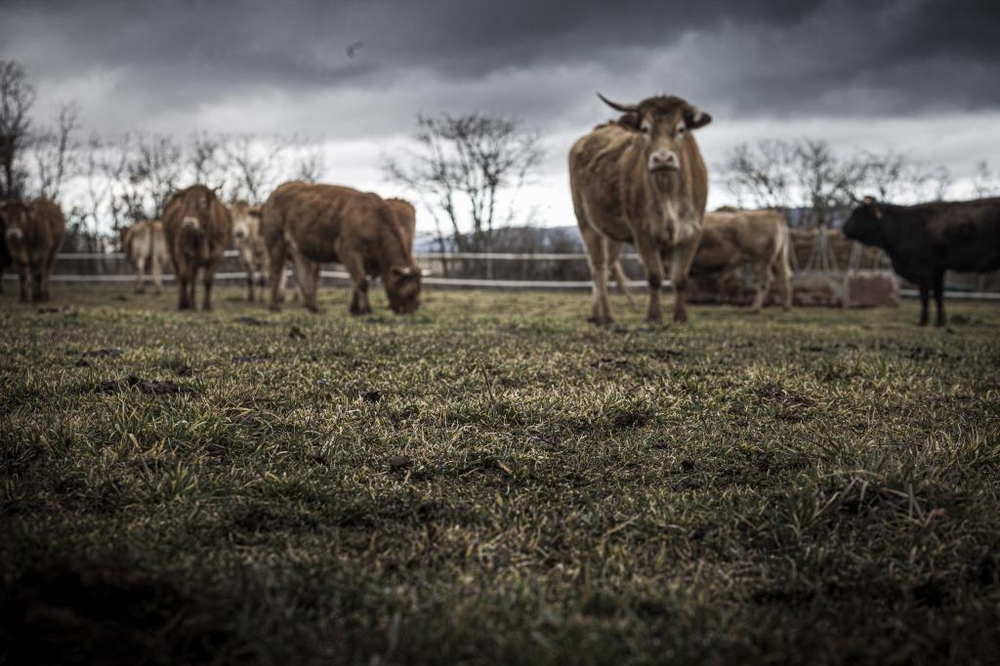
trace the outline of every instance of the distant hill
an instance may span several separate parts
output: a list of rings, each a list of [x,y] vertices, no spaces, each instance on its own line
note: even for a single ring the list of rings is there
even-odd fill
[[[574,226],[546,227],[534,227],[526,226],[501,228],[495,231],[491,251],[495,253],[559,253],[576,254],[584,251],[578,228]],[[441,240],[431,235],[418,235],[413,243],[415,253],[446,252],[458,251],[454,239],[448,237],[443,240],[443,249]]]

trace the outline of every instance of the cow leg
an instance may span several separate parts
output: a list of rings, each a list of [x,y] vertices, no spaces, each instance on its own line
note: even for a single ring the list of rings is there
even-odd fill
[[[701,239],[701,230],[691,238],[673,247],[670,260],[671,277],[675,298],[673,320],[679,323],[687,321],[686,306],[686,299],[688,287],[688,274]]]
[[[751,311],[757,313],[761,311],[766,296],[770,289],[772,280],[772,274],[771,267],[764,263],[758,263],[754,270],[754,276],[756,284],[756,293],[751,306]]]
[[[647,321],[651,323],[662,323],[662,312],[660,298],[660,292],[664,276],[664,271],[662,259],[659,248],[652,239],[644,236],[636,236],[635,241],[636,248],[646,269],[650,295],[647,317]]]
[[[269,309],[272,311],[279,311],[281,302],[284,296],[283,292],[285,285],[285,267],[286,249],[284,241],[282,240],[267,247],[269,266],[269,278],[270,300]]]
[[[203,280],[204,284],[203,307],[203,311],[209,311],[212,309],[211,302],[211,296],[214,283],[214,278],[218,268],[219,264],[217,263],[211,265],[205,266]]]
[[[252,302],[255,300],[254,289],[254,272],[252,264],[246,264],[246,270],[247,276],[246,278],[248,290],[247,301]]]
[[[151,267],[156,296],[162,294],[163,289],[162,284],[162,264],[159,258],[155,253],[151,259]]]
[[[349,310],[352,315],[361,315],[370,314],[372,310],[368,294],[369,285],[367,275],[364,269],[363,262],[360,256],[355,256],[345,262],[345,266],[350,276],[352,284],[352,290]]]
[[[47,296],[44,289],[44,278],[45,264],[41,262],[33,262],[31,266],[31,275],[32,287],[31,285],[32,299],[35,302],[45,302]]]
[[[19,283],[19,300],[23,303],[28,301],[28,288],[30,279],[29,276],[29,266],[26,264],[19,263],[18,267]]]
[[[791,269],[787,257],[783,255],[779,258],[775,267],[782,292],[783,310],[791,310],[793,298],[791,280]]]
[[[946,319],[944,309],[944,270],[938,270],[934,276],[934,285],[933,285],[935,301],[936,301],[937,315],[936,326],[941,327],[945,325]]]
[[[586,245],[588,260],[593,282],[593,296],[592,313],[589,321],[596,324],[607,324],[613,322],[608,301],[607,287],[609,264],[609,244],[606,238],[594,231],[589,229],[588,233],[582,234]]]
[[[926,281],[922,280],[918,285],[921,304],[920,325],[925,327],[928,323],[929,319],[929,306],[930,288]]]
[[[293,276],[302,295],[304,307],[312,312],[318,312],[317,299],[317,292],[318,284],[313,284],[311,279],[313,274],[311,262],[299,252],[293,250],[292,254],[293,264]]]

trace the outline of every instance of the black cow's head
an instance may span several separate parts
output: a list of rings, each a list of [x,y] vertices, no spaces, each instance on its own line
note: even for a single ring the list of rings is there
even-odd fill
[[[882,207],[873,197],[865,197],[845,223],[842,229],[844,236],[868,245],[883,246],[883,226],[884,212]]]
[[[638,120],[638,128],[645,141],[647,167],[650,172],[664,172],[679,171],[682,167],[683,151],[687,133],[691,130],[705,126],[711,122],[711,116],[681,98],[673,96],[658,96],[645,99],[637,104],[631,105],[620,104],[609,100],[599,93],[600,99],[613,108],[626,114],[630,114]]]

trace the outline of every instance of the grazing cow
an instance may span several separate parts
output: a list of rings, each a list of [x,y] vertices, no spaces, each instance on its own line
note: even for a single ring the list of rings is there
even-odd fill
[[[350,309],[352,315],[371,313],[368,295],[368,275],[380,276],[393,311],[400,314],[412,313],[418,307],[421,282],[421,273],[407,244],[406,232],[390,206],[376,194],[333,185],[290,182],[279,186],[268,199],[263,208],[263,233],[271,261],[271,310],[279,309],[279,289],[286,253],[290,253],[294,262],[294,272],[307,310],[317,311],[317,292],[320,264],[335,261],[344,264],[353,283]]]
[[[1000,268],[1000,198],[955,202],[935,202],[906,206],[881,203],[867,196],[860,206],[855,209],[843,227],[843,232],[848,238],[883,249],[888,255],[897,274],[918,286],[921,300],[920,325],[926,325],[929,320],[929,297],[933,291],[937,309],[937,326],[944,326],[943,287],[945,270],[964,272],[989,272]]]
[[[156,295],[160,295],[162,291],[162,272],[163,266],[169,259],[169,255],[162,220],[142,220],[125,229],[122,233],[122,250],[128,260],[135,268],[137,275],[135,287],[135,293],[145,293],[145,267],[148,261],[150,265]]]
[[[49,300],[48,284],[50,275],[56,261],[58,251],[65,234],[65,218],[58,205],[48,199],[38,198],[29,203],[9,201],[0,206],[0,219],[4,228],[4,237],[9,252],[19,272],[20,302],[28,301],[29,281],[31,286],[31,299],[36,302],[44,302]]]
[[[231,239],[232,231],[232,220],[228,210],[208,187],[198,183],[174,194],[164,208],[164,228],[168,247],[173,264],[179,292],[178,308],[182,310],[195,307],[195,285],[200,269],[204,269],[204,289],[203,310],[211,310],[211,291],[215,274]]]
[[[687,320],[685,303],[689,268],[700,239],[708,189],[707,170],[691,130],[707,125],[712,120],[709,115],[680,98],[672,96],[650,97],[634,105],[623,105],[599,97],[612,108],[639,117],[639,132],[618,122],[600,126],[577,141],[569,152],[569,170],[574,209],[586,246],[594,285],[594,299],[591,320],[596,323],[612,322],[607,296],[607,276],[612,267],[614,243],[633,242],[645,267],[651,291],[646,320],[659,323],[662,319],[659,291],[664,277],[663,261],[669,261],[675,297],[673,319],[679,323]]]
[[[260,229],[262,211],[260,206],[251,206],[248,202],[241,200],[234,203],[230,209],[233,221],[233,231],[234,245],[240,260],[247,274],[248,301],[255,301],[254,291],[255,274],[259,275],[261,285],[267,285],[269,260],[268,255]],[[262,300],[264,295],[262,290],[261,295]]]

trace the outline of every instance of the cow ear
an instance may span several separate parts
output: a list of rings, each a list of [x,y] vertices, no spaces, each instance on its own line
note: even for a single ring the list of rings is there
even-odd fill
[[[684,117],[685,123],[688,129],[698,129],[708,124],[712,121],[712,117],[707,113],[692,105],[689,104],[684,107]]]

